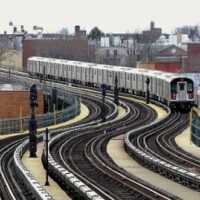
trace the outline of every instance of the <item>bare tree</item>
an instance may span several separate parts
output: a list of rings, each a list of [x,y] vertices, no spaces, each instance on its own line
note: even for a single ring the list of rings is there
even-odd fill
[[[38,56],[48,57],[62,59],[74,60],[87,61],[89,60],[88,55],[88,48],[89,48],[87,40],[81,39],[75,39],[68,37],[70,38],[60,39],[49,39],[37,40],[37,43],[35,47]]]
[[[104,51],[98,52],[96,50],[96,57],[95,55],[96,59],[95,62],[98,63],[102,64],[115,65],[117,66],[121,64],[121,61],[123,57],[123,55],[119,53],[118,49],[119,51],[119,49],[116,48],[113,52],[111,49],[105,49]]]
[[[186,26],[179,27],[174,30],[174,33],[177,34],[187,34],[189,38],[193,41],[194,41],[200,38],[199,27],[197,26],[186,25]]]
[[[2,62],[4,59],[5,53],[9,50],[11,49],[11,45],[9,39],[7,38],[0,38],[0,61],[2,66]]]
[[[151,61],[152,61],[153,57],[153,55],[152,44],[159,38],[160,34],[155,32],[147,31],[148,32],[144,32],[142,35],[143,51],[142,60],[146,62]]]
[[[137,58],[138,52],[138,48],[139,34],[137,31],[136,33],[130,34],[129,35],[126,40],[125,47],[127,55],[126,60],[126,65],[130,67],[136,67]]]

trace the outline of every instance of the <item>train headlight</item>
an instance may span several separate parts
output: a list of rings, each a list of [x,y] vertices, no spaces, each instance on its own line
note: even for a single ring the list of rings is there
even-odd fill
[[[189,99],[193,99],[193,93],[188,93]]]
[[[171,93],[171,99],[174,99],[175,101],[176,97],[176,93]]]

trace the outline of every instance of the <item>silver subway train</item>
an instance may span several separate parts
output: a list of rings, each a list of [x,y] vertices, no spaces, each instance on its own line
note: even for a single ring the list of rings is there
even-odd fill
[[[115,85],[115,79],[117,76],[118,82],[118,86],[121,91],[127,92],[138,95],[146,96],[147,92],[147,87],[149,88],[149,97],[158,101],[162,102],[171,107],[178,107],[189,108],[193,106],[194,102],[194,84],[192,79],[188,78],[181,74],[171,73],[159,71],[143,69],[115,66],[82,62],[48,58],[40,57],[32,57],[28,59],[27,70],[31,75],[61,80],[64,80],[69,82],[92,86],[97,87],[101,87],[102,84],[106,84],[109,89],[113,89]],[[147,82],[149,82],[148,87]]]

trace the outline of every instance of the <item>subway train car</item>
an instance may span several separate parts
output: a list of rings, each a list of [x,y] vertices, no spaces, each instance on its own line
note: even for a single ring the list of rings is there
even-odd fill
[[[48,58],[38,57],[32,57],[28,59],[27,70],[30,75],[47,78],[67,81],[73,83],[97,87],[101,87],[102,84],[106,84],[108,89],[113,89],[115,85],[115,77],[117,77],[118,82],[118,86],[121,91],[143,96],[147,96],[147,87],[149,90],[150,98],[160,101],[173,108],[177,107],[184,108],[191,108],[194,103],[194,84],[192,79],[188,78],[181,74],[171,73],[159,71],[151,70],[108,65],[66,60]],[[149,80],[148,87],[147,84],[147,80]]]

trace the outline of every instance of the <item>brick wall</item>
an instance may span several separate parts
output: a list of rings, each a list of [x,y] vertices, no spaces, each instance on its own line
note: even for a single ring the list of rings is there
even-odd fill
[[[20,106],[21,108],[22,116],[26,116],[31,114],[31,110],[29,104],[29,98],[30,92],[28,91],[0,91],[0,97],[1,101],[0,106],[0,119],[6,118],[10,118],[19,117],[20,115]],[[41,114],[43,113],[44,105],[44,99],[43,94],[42,92],[38,92],[38,101],[39,107],[36,108],[35,111],[36,114]]]
[[[148,69],[157,70],[169,72],[181,72],[181,67],[182,63],[180,62],[146,62],[144,63],[140,63],[139,68],[143,68]]]
[[[139,63],[138,67],[141,68],[150,69],[154,70],[155,68],[155,63],[153,62],[141,62],[143,63]]]
[[[181,62],[155,62],[155,70],[159,70],[169,72],[181,72],[181,64],[182,66]]]
[[[188,46],[188,58],[187,65],[188,63],[186,70],[188,72],[200,72],[200,43],[189,43]]]
[[[37,52],[35,47],[36,45],[36,41],[34,40],[23,40],[23,44],[22,59],[22,66],[24,70],[26,70],[27,64],[27,59],[30,57],[38,55],[35,53]]]

